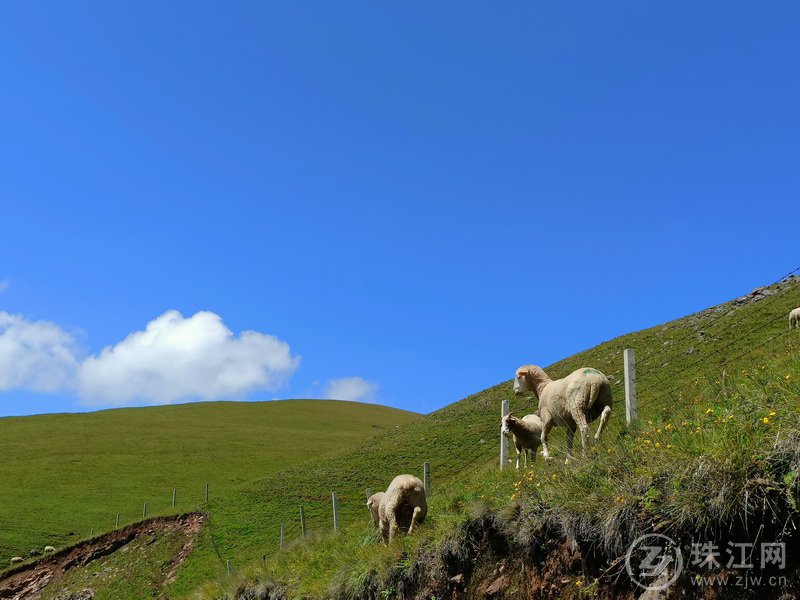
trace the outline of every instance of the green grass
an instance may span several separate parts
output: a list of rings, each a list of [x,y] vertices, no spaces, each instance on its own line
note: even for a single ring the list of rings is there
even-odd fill
[[[510,399],[512,411],[522,414],[536,410],[532,400],[513,396],[510,381],[497,385],[324,462],[290,468],[249,485],[212,503],[213,537],[222,556],[241,566],[238,576],[227,577],[220,563],[201,553],[190,558],[173,592],[179,597],[202,586],[206,598],[235,590],[243,581],[277,581],[289,587],[292,597],[357,596],[366,589],[389,591],[400,573],[417,570],[423,555],[428,569],[436,569],[442,554],[459,555],[464,528],[486,509],[501,521],[505,510],[510,515],[521,500],[546,516],[526,515],[531,529],[556,516],[560,525],[584,536],[605,522],[605,534],[595,541],[612,553],[630,535],[619,515],[632,514],[633,507],[646,508],[673,527],[708,527],[742,511],[742,474],[769,472],[771,461],[786,449],[777,441],[782,430],[791,441],[798,414],[796,388],[783,389],[777,375],[799,377],[797,345],[800,334],[788,331],[787,312],[800,303],[800,284],[790,281],[774,288],[775,294],[757,302],[726,305],[607,342],[546,368],[553,377],[563,376],[580,366],[591,365],[614,377],[615,406],[609,428],[593,459],[567,468],[560,461],[536,467],[533,480],[518,481],[516,473],[496,470],[500,401]],[[432,462],[433,493],[429,520],[419,534],[387,548],[375,545],[363,500],[364,488],[383,489],[395,473],[420,473],[423,461]],[[628,346],[637,352],[640,429],[625,428],[621,352]],[[318,537],[287,552],[276,553],[279,523],[286,522],[289,539],[298,538],[297,507],[305,504]],[[342,502],[343,534],[330,536],[329,493],[336,489]],[[558,459],[564,459],[563,433],[555,429],[552,445]],[[710,461],[701,470],[708,478],[689,477],[703,460]],[[266,552],[270,557],[264,570],[255,558]],[[723,490],[702,507],[717,483]],[[611,507],[612,512],[593,512],[592,506]]]
[[[121,525],[141,519],[144,502],[148,503],[148,516],[194,510],[203,503],[205,483],[209,481],[211,499],[230,492],[242,484],[301,462],[319,460],[326,453],[355,445],[377,434],[418,419],[419,415],[381,406],[346,402],[305,400],[255,403],[200,403],[160,407],[112,410],[83,414],[62,414],[0,419],[0,550],[0,565],[6,565],[12,555],[27,555],[28,550],[49,545],[61,547],[87,537],[93,528],[95,535],[114,528],[116,512],[121,514]],[[172,490],[177,488],[177,508],[172,510]]]

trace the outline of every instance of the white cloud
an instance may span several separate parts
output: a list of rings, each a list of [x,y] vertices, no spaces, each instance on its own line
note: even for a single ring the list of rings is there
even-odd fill
[[[144,331],[136,331],[114,346],[105,347],[99,355],[88,358],[80,365],[77,389],[82,402],[94,406],[120,406],[136,402],[162,404],[194,399],[210,400],[240,398],[255,390],[275,390],[285,383],[298,367],[300,358],[292,355],[288,344],[273,336],[246,330],[236,337],[217,314],[210,312],[199,312],[187,319],[176,311],[169,311],[149,322]]]
[[[331,379],[326,386],[325,397],[331,399],[345,400],[363,402],[374,402],[378,388],[377,384],[368,381],[360,377],[355,376],[335,379]]]
[[[0,311],[0,391],[15,389],[26,389],[38,392],[52,392],[68,388],[73,384],[75,373],[79,363],[77,357],[77,346],[74,337],[54,323],[45,321],[30,321],[19,315],[14,315]]]

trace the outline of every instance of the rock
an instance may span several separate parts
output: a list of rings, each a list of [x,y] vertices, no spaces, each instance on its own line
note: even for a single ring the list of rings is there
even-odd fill
[[[497,595],[504,591],[508,587],[509,583],[507,575],[502,575],[493,581],[487,588],[485,592],[485,597],[492,597]]]
[[[449,579],[450,583],[452,583],[456,585],[463,585],[464,579],[464,575],[462,574],[457,574]]]
[[[29,556],[32,557],[37,557],[42,555],[42,553],[39,549],[35,548],[34,548],[29,551]]]

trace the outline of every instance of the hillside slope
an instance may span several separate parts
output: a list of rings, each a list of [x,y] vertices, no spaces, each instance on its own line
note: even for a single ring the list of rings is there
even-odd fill
[[[123,525],[141,519],[146,501],[148,516],[192,511],[203,503],[206,481],[210,484],[211,498],[230,491],[240,484],[336,450],[349,447],[382,432],[418,419],[419,415],[381,406],[339,401],[301,400],[294,401],[197,403],[171,406],[111,410],[82,414],[60,414],[0,419],[0,564],[8,564],[9,558],[49,544],[60,547],[114,528],[117,512]],[[177,489],[176,509],[172,508],[172,489]],[[314,445],[302,442],[313,437]]]
[[[364,488],[382,489],[397,472],[420,473],[423,461],[431,462],[434,498],[465,487],[471,476],[497,461],[500,402],[509,399],[513,412],[524,413],[535,410],[530,398],[513,397],[510,383],[506,381],[326,461],[287,469],[217,499],[210,505],[213,526],[208,529],[207,549],[196,552],[186,563],[172,592],[177,598],[188,594],[205,581],[213,581],[211,597],[232,585],[222,559],[245,567],[263,554],[276,555],[280,524],[284,521],[288,540],[299,538],[298,507],[304,504],[313,531],[330,531],[330,492],[337,491],[345,536],[349,530],[362,534],[368,520],[364,505]],[[591,365],[614,377],[615,407],[606,439],[617,439],[624,430],[624,396],[622,382],[622,351],[629,346],[636,350],[640,419],[656,419],[687,400],[696,379],[717,378],[724,369],[733,372],[770,356],[790,342],[786,316],[789,310],[800,303],[800,286],[797,280],[791,279],[682,319],[615,339],[546,367],[551,376],[562,376],[581,366]],[[278,575],[290,586],[295,585],[306,594],[327,595],[330,575],[322,566],[324,559],[308,556],[313,573],[319,573],[318,579],[295,572],[296,565]],[[552,446],[563,458],[563,434],[556,429]],[[434,528],[437,518],[435,510],[428,522]],[[533,348],[530,361],[537,362]],[[510,375],[517,365],[508,365]],[[210,550],[212,540],[217,553]]]

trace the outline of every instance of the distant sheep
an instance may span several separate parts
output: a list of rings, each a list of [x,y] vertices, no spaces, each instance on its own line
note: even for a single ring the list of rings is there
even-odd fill
[[[10,564],[13,565],[19,564],[24,562],[24,558],[17,556],[10,558]]]
[[[45,546],[44,551],[46,553],[51,553],[55,552],[55,548],[52,546]]]
[[[380,504],[385,495],[385,492],[377,492],[369,497],[366,504],[370,511],[375,525],[379,527],[380,519],[380,514],[379,512]]]
[[[503,417],[501,423],[501,433],[507,437],[511,434],[517,453],[516,468],[520,469],[520,454],[523,453],[523,459],[524,467],[528,467],[528,456],[531,455],[529,464],[533,465],[538,447],[541,443],[542,421],[538,415],[534,414],[525,415],[522,419],[518,419],[509,413],[509,414]]]
[[[391,543],[399,529],[407,530],[410,535],[415,526],[423,522],[427,513],[427,502],[423,482],[413,475],[403,474],[394,478],[380,502],[379,509],[379,526],[383,541]]]
[[[542,420],[541,442],[543,455],[546,460],[551,460],[546,438],[554,425],[564,427],[566,431],[568,462],[572,457],[573,436],[577,428],[580,432],[583,453],[585,457],[589,423],[600,417],[600,420],[594,440],[598,440],[609,418],[613,403],[611,386],[605,375],[593,368],[585,367],[578,369],[565,378],[554,381],[539,366],[529,365],[518,368],[515,375],[514,388],[515,395],[529,391],[534,393],[538,399],[539,414]]]
[[[789,313],[790,329],[794,329],[795,328],[800,327],[800,307],[794,309]]]

